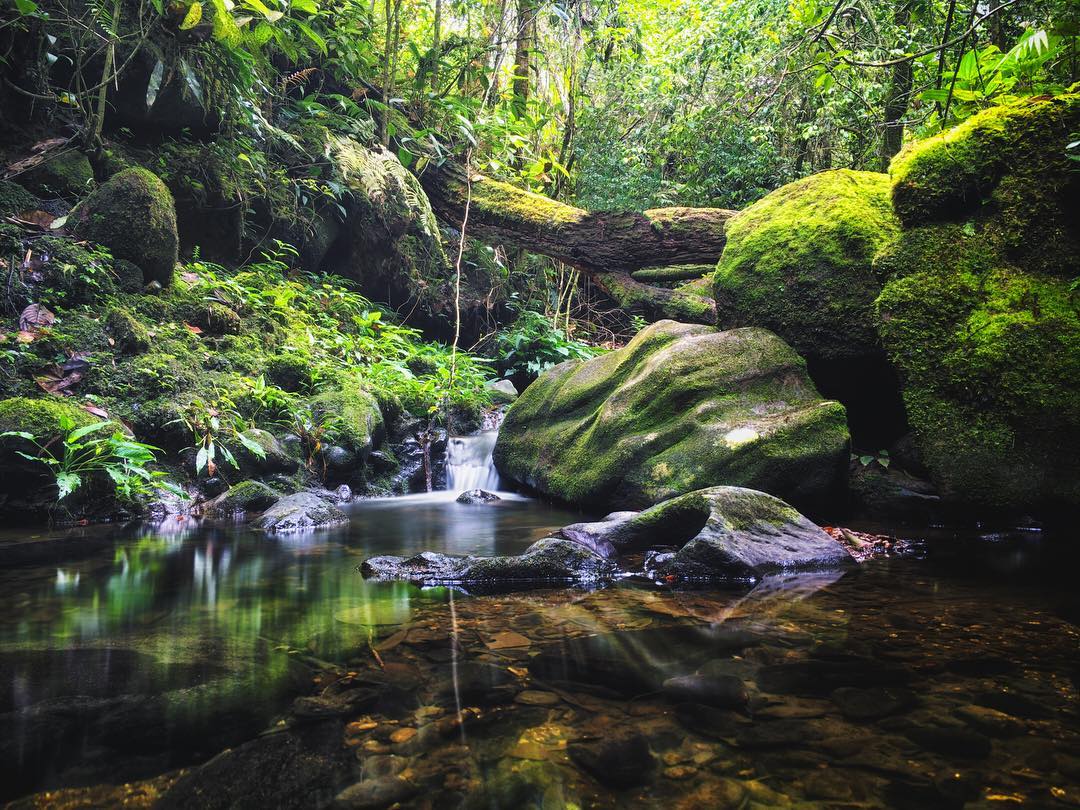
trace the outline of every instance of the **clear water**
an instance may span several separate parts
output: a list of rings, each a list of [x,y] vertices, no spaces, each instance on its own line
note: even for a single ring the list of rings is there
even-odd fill
[[[582,517],[525,498],[467,507],[442,493],[358,504],[347,530],[271,540],[232,526],[178,522],[156,527],[81,529],[49,537],[10,533],[0,541],[0,800],[58,787],[57,806],[112,806],[131,799],[131,783],[203,761],[229,746],[237,748],[216,761],[217,778],[192,770],[138,787],[143,802],[162,792],[171,806],[319,806],[353,783],[399,790],[407,807],[928,807],[1075,806],[1080,800],[1080,598],[1074,586],[1075,545],[1033,533],[927,533],[920,558],[873,561],[843,576],[819,575],[768,581],[753,590],[662,590],[635,582],[593,592],[566,589],[481,597],[362,580],[355,568],[366,555],[435,549],[460,553],[515,553],[548,530]],[[663,679],[698,672],[736,677],[746,685],[750,703],[738,712],[661,691]],[[317,781],[291,794],[290,759],[261,770],[242,758],[290,735],[325,752],[295,765]],[[646,750],[633,785],[610,785],[612,766],[587,763],[597,745],[640,734]],[[610,755],[623,763],[642,753],[631,745]],[[341,700],[373,695],[340,711]],[[476,683],[496,670],[497,684]],[[327,705],[330,719],[310,718]]]

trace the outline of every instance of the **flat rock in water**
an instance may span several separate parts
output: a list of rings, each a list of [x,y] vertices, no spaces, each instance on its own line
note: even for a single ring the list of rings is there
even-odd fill
[[[701,703],[722,708],[743,709],[749,701],[749,695],[741,679],[728,675],[688,675],[668,679],[661,685],[664,695],[674,702],[690,702]]]
[[[915,695],[907,689],[882,687],[872,688],[842,687],[833,691],[830,696],[832,701],[840,710],[844,717],[850,720],[869,722],[899,713],[915,705],[916,701]]]
[[[955,715],[977,731],[992,737],[1006,738],[1021,735],[1025,729],[1024,723],[1016,718],[1004,712],[991,708],[975,705],[961,707],[955,710]]]
[[[647,739],[639,732],[633,729],[612,728],[605,736],[597,739],[573,742],[568,745],[567,752],[571,760],[601,783],[612,787],[623,788],[648,783],[655,768],[655,761],[649,748]]]
[[[764,666],[758,671],[757,682],[760,689],[767,692],[816,696],[826,696],[841,687],[897,686],[909,683],[911,676],[910,670],[898,665],[880,662],[867,658],[851,658],[846,660],[811,660]]]
[[[964,759],[984,759],[991,753],[992,747],[991,741],[984,735],[962,728],[927,726],[916,726],[907,730],[904,735],[924,749],[949,757]]]
[[[362,781],[347,788],[336,796],[332,806],[337,810],[377,810],[408,799],[420,791],[415,785],[399,776],[385,776]]]

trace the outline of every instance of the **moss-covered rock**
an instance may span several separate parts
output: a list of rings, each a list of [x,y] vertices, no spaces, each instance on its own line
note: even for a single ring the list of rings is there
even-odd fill
[[[148,330],[132,314],[129,310],[121,306],[113,306],[106,315],[106,328],[119,351],[130,354],[137,354],[149,350],[151,340]]]
[[[38,207],[38,201],[35,196],[18,184],[5,180],[0,180],[0,217],[17,214],[32,210]]]
[[[1028,272],[1008,263],[977,235],[965,236],[959,225],[928,225],[909,231],[881,263],[897,273],[877,299],[882,337],[892,359],[903,375],[906,410],[923,460],[944,497],[1005,508],[1033,508],[1080,503],[1080,475],[1075,461],[1080,453],[1080,303],[1068,279]]]
[[[143,269],[145,282],[155,281],[164,286],[171,283],[178,254],[178,239],[175,208],[171,194],[158,177],[145,169],[133,168],[119,172],[102,185],[79,205],[70,216],[77,235],[102,244],[110,250],[115,258],[130,261]]]
[[[322,392],[312,400],[312,411],[321,426],[326,426],[326,438],[356,455],[362,461],[374,447],[381,443],[386,433],[382,415],[378,402],[372,395],[358,386]]]
[[[867,356],[880,351],[872,305],[881,288],[870,267],[875,254],[897,236],[898,224],[891,210],[889,178],[884,174],[834,169],[783,186],[732,218],[727,227],[727,242],[714,277],[719,325],[724,328],[751,325],[769,328],[791,344],[803,357],[833,359]]]
[[[1080,272],[1080,174],[1065,148],[1080,129],[1080,92],[1053,96],[1043,96],[985,110],[950,130],[911,145],[894,159],[890,169],[893,180],[892,197],[897,214],[905,226],[916,227],[931,222],[963,222],[970,219],[979,221],[981,238],[1026,269],[1074,277]]]
[[[848,437],[843,406],[821,399],[806,375],[804,363],[788,345],[766,330],[749,328],[718,332],[708,327],[661,321],[641,331],[625,348],[584,362],[566,362],[544,373],[509,409],[495,449],[495,462],[502,474],[548,495],[576,504],[641,507],[690,491],[723,483],[760,489],[812,509],[819,509],[842,489],[847,466]]]
[[[204,509],[205,514],[217,517],[230,517],[242,515],[251,512],[259,512],[268,509],[282,497],[282,493],[260,481],[246,480],[233,485],[225,492],[208,503]]]
[[[900,239],[878,257],[875,267],[886,282],[877,303],[882,341],[903,379],[904,399],[920,455],[944,498],[985,507],[1040,511],[1080,507],[1080,305],[1072,279],[1080,270],[1080,177],[1064,155],[1069,132],[1080,130],[1080,96],[1075,94],[1021,102],[983,112],[948,132],[910,148],[893,162],[894,201],[906,227]]]
[[[42,198],[62,198],[68,200],[77,200],[91,190],[94,178],[92,166],[86,155],[76,150],[69,150],[49,159],[30,170],[20,179],[26,187]]]
[[[311,492],[301,492],[283,497],[267,509],[257,520],[254,525],[260,530],[273,534],[308,531],[320,528],[327,528],[348,523],[348,516],[339,508],[329,501]]]
[[[45,464],[25,458],[20,453],[36,456],[41,452],[33,442],[18,436],[0,437],[0,514],[5,514],[21,522],[39,522],[45,517],[42,510],[55,504],[57,497],[55,478]],[[99,420],[75,405],[58,398],[28,398],[18,397],[0,401],[0,433],[28,433],[41,445],[54,447],[57,454],[62,454],[57,445],[71,428],[64,426],[83,427]]]

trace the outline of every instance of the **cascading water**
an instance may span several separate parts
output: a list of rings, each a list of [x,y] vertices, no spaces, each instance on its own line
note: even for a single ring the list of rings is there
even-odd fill
[[[477,489],[492,491],[499,490],[501,485],[500,477],[493,461],[493,451],[498,435],[498,429],[485,431],[471,436],[450,437],[447,444],[446,467],[446,490],[459,492]]]

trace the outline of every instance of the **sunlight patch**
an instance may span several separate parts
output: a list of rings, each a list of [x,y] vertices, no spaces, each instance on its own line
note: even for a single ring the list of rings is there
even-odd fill
[[[724,436],[724,440],[727,445],[733,449],[754,441],[760,438],[760,434],[752,428],[746,427],[740,427],[730,431]]]

